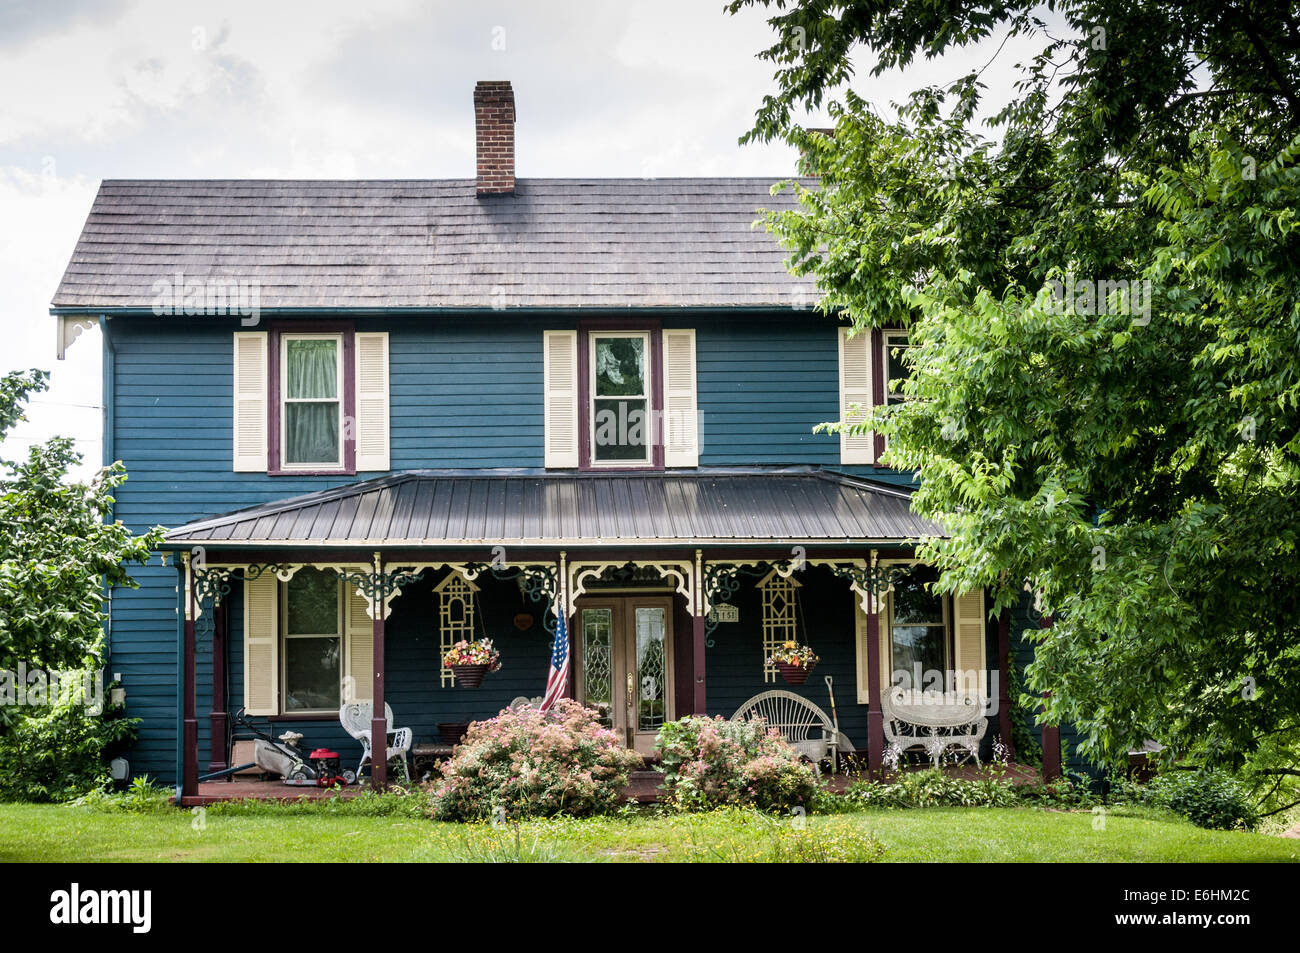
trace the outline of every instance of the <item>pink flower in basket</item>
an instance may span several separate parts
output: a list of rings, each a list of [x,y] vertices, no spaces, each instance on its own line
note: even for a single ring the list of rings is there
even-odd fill
[[[470,665],[488,665],[488,672],[495,672],[501,669],[500,654],[489,637],[484,639],[471,641],[463,640],[456,642],[443,657],[443,666]]]

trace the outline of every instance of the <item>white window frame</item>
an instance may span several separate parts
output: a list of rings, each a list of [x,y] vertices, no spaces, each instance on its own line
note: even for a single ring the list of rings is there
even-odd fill
[[[586,410],[589,439],[589,456],[588,465],[593,468],[605,468],[616,469],[632,467],[639,468],[654,466],[655,432],[655,404],[654,395],[659,384],[653,377],[653,362],[652,357],[653,335],[651,331],[625,330],[593,330],[588,332],[587,378],[589,383]],[[644,399],[646,406],[644,427],[645,439],[645,454],[643,459],[597,460],[595,404],[598,399]],[[639,395],[598,396],[597,391],[596,360],[596,340],[604,338],[629,338],[638,337],[643,340],[643,370],[644,393]]]
[[[339,700],[345,699],[345,679],[349,677],[348,666],[350,651],[345,614],[348,593],[343,580],[338,580],[336,588],[336,633],[298,633],[290,634],[288,621],[289,609],[288,581],[280,582],[279,603],[280,626],[279,641],[280,662],[279,666],[280,696],[279,710],[282,716],[315,715],[337,712],[338,708],[316,709],[288,709],[288,643],[291,639],[324,638],[337,638],[339,642]]]
[[[906,399],[904,394],[890,390],[890,382],[889,369],[890,365],[889,354],[891,347],[898,347],[909,348],[913,346],[909,343],[898,345],[891,342],[900,337],[909,342],[909,330],[905,329],[882,330],[882,365],[884,401],[886,405],[901,402]]]
[[[339,470],[345,467],[345,416],[346,382],[344,372],[344,334],[340,332],[281,333],[279,364],[280,470],[287,471]],[[336,400],[338,407],[338,433],[337,456],[334,461],[316,461],[304,463],[292,463],[288,462],[287,419],[287,404],[292,403],[328,403],[328,398],[310,398],[292,399],[287,396],[289,371],[287,354],[290,341],[329,340],[336,343]]]

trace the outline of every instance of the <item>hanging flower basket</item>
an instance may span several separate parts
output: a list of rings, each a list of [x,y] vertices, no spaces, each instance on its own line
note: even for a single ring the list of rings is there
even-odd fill
[[[501,668],[500,654],[490,639],[484,639],[472,641],[459,641],[443,656],[443,664],[450,668],[454,675],[456,684],[463,687],[476,688],[481,686],[484,676]]]
[[[786,682],[790,684],[803,684],[807,679],[816,663],[811,665],[803,666],[780,662],[776,662],[776,668]]]
[[[799,644],[788,640],[767,659],[767,664],[774,665],[788,684],[803,684],[820,659],[809,646]]]
[[[484,678],[490,672],[490,666],[486,664],[455,664],[449,666],[455,677],[455,683],[460,686],[468,688],[476,688],[480,686]]]

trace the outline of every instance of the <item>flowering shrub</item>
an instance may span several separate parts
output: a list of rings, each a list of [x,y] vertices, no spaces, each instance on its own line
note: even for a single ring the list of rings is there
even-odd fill
[[[771,665],[782,663],[798,667],[812,668],[819,661],[819,657],[808,645],[799,645],[793,641],[786,641],[766,660],[766,664]]]
[[[567,698],[546,712],[533,708],[503,711],[493,719],[472,723],[463,741],[440,769],[442,777],[434,786],[432,800],[434,817],[451,820],[485,819],[502,815],[518,817],[564,814],[576,816],[607,812],[614,808],[632,770],[641,764],[640,756],[623,746],[615,733],[601,726],[596,713]]]
[[[500,654],[489,637],[481,640],[467,641],[463,640],[456,642],[443,658],[443,666],[464,665],[488,665],[490,673],[501,669]]]
[[[800,760],[797,751],[762,719],[735,721],[695,716],[664,724],[655,742],[661,757],[664,782],[671,803],[682,809],[707,809],[729,805],[753,806],[765,810],[808,805],[818,789],[814,768]]]

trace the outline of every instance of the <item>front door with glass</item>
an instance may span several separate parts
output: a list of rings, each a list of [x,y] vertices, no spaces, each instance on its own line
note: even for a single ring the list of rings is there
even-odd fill
[[[651,754],[656,734],[664,721],[673,719],[671,647],[672,600],[662,596],[579,599],[575,623],[577,639],[577,684],[579,700],[601,712],[603,722],[640,753]]]

